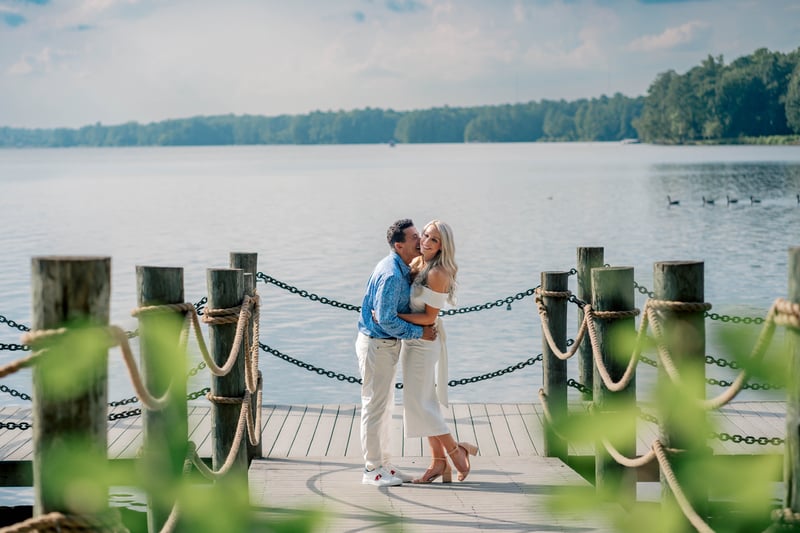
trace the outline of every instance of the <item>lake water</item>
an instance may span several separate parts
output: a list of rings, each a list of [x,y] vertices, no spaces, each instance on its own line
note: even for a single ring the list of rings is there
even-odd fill
[[[604,246],[606,264],[634,267],[636,281],[651,289],[654,261],[701,260],[705,263],[706,298],[718,313],[763,317],[774,298],[787,295],[787,248],[800,245],[800,148],[766,146],[672,147],[610,143],[555,143],[551,144],[513,144],[289,146],[3,150],[0,159],[0,316],[30,324],[30,258],[42,255],[99,255],[112,257],[112,323],[134,330],[135,265],[184,267],[187,300],[196,302],[206,295],[206,268],[227,267],[230,251],[258,252],[260,271],[289,284],[328,298],[358,305],[370,270],[388,252],[384,230],[397,218],[412,217],[420,230],[429,219],[442,218],[454,227],[459,267],[459,306],[480,305],[538,286],[541,272],[574,268],[578,246]],[[258,284],[262,299],[261,340],[279,351],[313,365],[348,375],[358,374],[353,345],[357,314],[316,303],[270,285]],[[505,368],[542,352],[540,323],[532,296],[511,306],[446,317],[452,379],[467,378]],[[359,386],[323,377],[261,352],[265,403],[353,403],[359,401]],[[493,379],[450,389],[452,401],[534,401],[542,380],[540,364]],[[118,351],[110,352],[111,401],[133,395]],[[3,379],[3,385],[30,393],[29,371]],[[0,323],[0,343],[19,343],[20,332]],[[0,350],[0,365],[16,359],[22,353]],[[19,399],[0,394],[0,404],[18,403]],[[206,374],[189,388],[196,390],[209,382]],[[702,197],[717,199],[715,205],[704,205]],[[667,195],[681,203],[668,207]],[[740,200],[728,206],[726,195]],[[751,205],[751,194],[762,201]]]

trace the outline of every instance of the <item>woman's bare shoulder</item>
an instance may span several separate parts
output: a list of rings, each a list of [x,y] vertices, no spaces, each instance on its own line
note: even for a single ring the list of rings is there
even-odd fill
[[[447,292],[449,283],[449,277],[444,268],[438,266],[431,269],[428,273],[427,280],[427,284],[430,289],[436,292]]]

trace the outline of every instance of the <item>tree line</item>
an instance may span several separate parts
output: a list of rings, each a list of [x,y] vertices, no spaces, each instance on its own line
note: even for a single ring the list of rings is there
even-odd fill
[[[659,74],[649,88],[646,96],[630,97],[619,94],[572,101],[554,100],[502,105],[470,107],[446,107],[409,111],[399,111],[368,108],[348,111],[315,111],[307,114],[272,116],[238,115],[202,116],[143,124],[135,122],[109,126],[98,123],[78,128],[33,129],[0,127],[0,147],[145,146],[289,144],[423,143],[577,141],[616,141],[636,137],[645,142],[678,143],[800,133],[800,53],[799,49],[787,54],[760,49],[725,66],[722,56],[708,58],[682,75],[672,70]]]

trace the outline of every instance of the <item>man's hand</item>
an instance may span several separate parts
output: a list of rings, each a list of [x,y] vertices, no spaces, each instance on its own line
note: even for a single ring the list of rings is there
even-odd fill
[[[423,326],[422,340],[431,341],[436,339],[437,333],[435,325],[429,326]]]

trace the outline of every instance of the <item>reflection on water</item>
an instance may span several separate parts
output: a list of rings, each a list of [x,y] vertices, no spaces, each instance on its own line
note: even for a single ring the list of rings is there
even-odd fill
[[[385,229],[396,218],[412,217],[419,226],[437,217],[454,227],[459,267],[459,306],[481,305],[538,286],[540,272],[572,269],[579,246],[603,246],[606,264],[633,267],[636,281],[651,288],[654,261],[699,260],[705,263],[705,294],[714,312],[762,317],[773,300],[787,291],[787,248],[799,245],[800,150],[795,147],[669,147],[607,143],[502,144],[370,146],[270,146],[0,151],[0,315],[25,323],[30,323],[30,257],[38,255],[107,255],[112,257],[112,323],[134,330],[135,265],[183,266],[186,300],[196,302],[206,294],[206,268],[227,266],[230,251],[257,251],[260,270],[291,285],[342,302],[359,304],[370,269],[387,251]],[[258,284],[262,299],[261,342],[309,364],[349,376],[358,375],[354,351],[356,313],[315,303],[269,285]],[[480,376],[524,361],[542,351],[541,327],[532,297],[511,305],[446,317],[452,380]],[[357,403],[359,386],[313,373],[261,352],[265,403]],[[452,401],[535,401],[542,370],[537,364],[502,376],[452,388]],[[121,358],[112,351],[110,358],[111,401],[133,395]],[[30,393],[30,374],[28,370],[5,379],[4,384]],[[0,324],[0,342],[19,342],[19,332]],[[0,350],[0,364],[20,354]],[[718,200],[713,206],[702,204],[702,196]],[[0,394],[0,404],[18,401]],[[668,207],[667,194],[681,203]],[[650,380],[643,369],[642,390]],[[643,307],[644,297],[637,294],[637,307]],[[722,356],[712,342],[708,351]],[[728,206],[726,195],[740,200]],[[762,202],[750,205],[751,194]],[[709,324],[710,341],[716,324]]]

